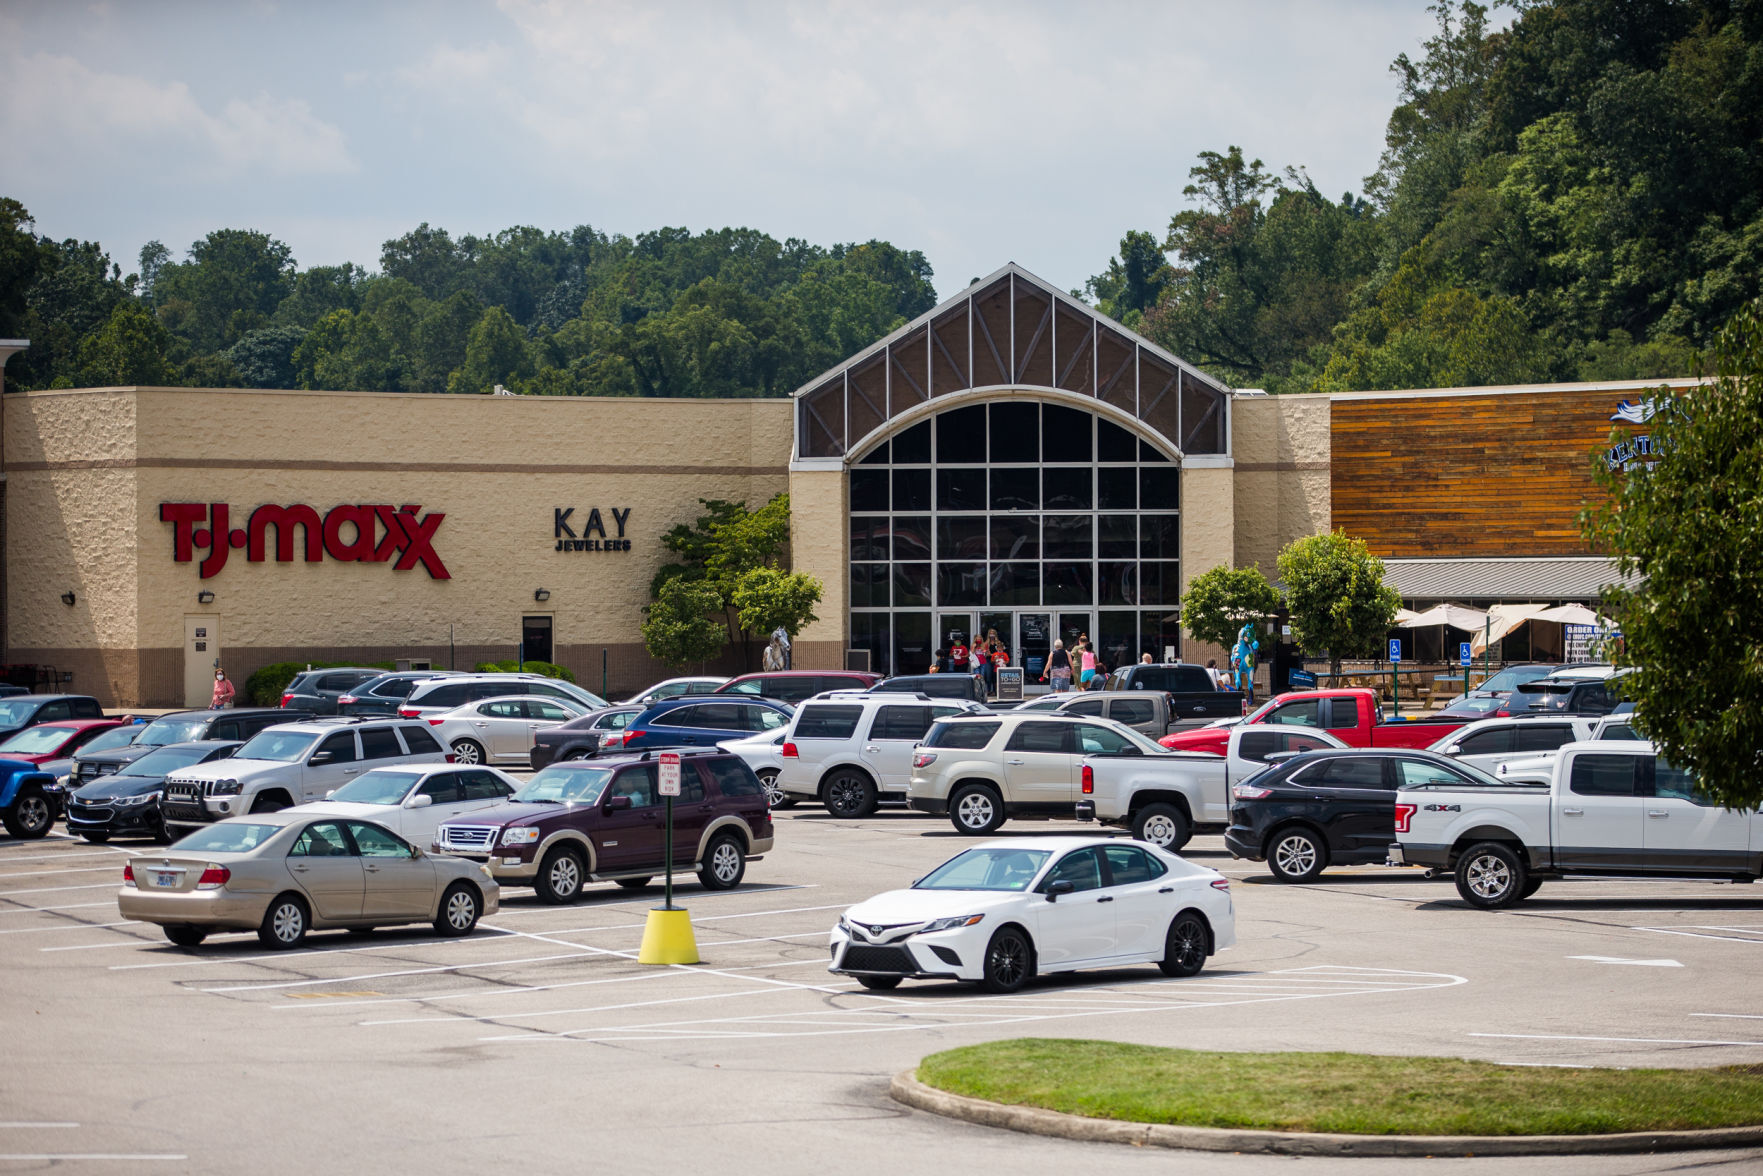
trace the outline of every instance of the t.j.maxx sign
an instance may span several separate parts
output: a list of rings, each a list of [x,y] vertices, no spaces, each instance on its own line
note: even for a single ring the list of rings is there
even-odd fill
[[[274,532],[273,557],[276,562],[295,562],[297,554],[306,562],[322,562],[326,557],[339,562],[394,562],[394,570],[412,570],[420,564],[434,580],[451,578],[432,541],[446,514],[436,512],[423,513],[420,505],[349,504],[333,506],[322,517],[309,505],[261,505],[252,509],[243,526],[233,526],[229,503],[164,503],[160,507],[160,520],[173,525],[174,560],[185,563],[200,558],[200,578],[209,579],[223,570],[232,549],[243,549],[248,562],[259,563],[271,558],[270,532]]]

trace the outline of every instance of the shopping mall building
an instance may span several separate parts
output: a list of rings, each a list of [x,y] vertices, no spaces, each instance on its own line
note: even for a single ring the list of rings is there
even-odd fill
[[[1272,577],[1276,552],[1294,538],[1338,528],[1368,541],[1409,604],[1592,601],[1611,573],[1581,540],[1576,519],[1616,420],[1637,436],[1607,458],[1620,463],[1642,449],[1652,383],[1615,383],[1284,396],[1228,388],[1016,266],[1006,266],[783,400],[607,399],[108,387],[5,394],[0,492],[4,547],[0,662],[48,668],[112,706],[203,703],[217,662],[239,679],[270,661],[376,662],[406,657],[459,666],[523,656],[565,664],[591,689],[633,690],[669,672],[645,654],[638,628],[669,529],[697,518],[703,498],[762,503],[783,490],[792,496],[792,565],[825,583],[819,618],[795,642],[799,668],[863,663],[887,672],[921,671],[948,637],[996,630],[1022,663],[1035,664],[1056,637],[1091,633],[1108,660],[1216,656],[1180,631],[1178,604],[1186,581],[1216,564],[1258,565]],[[0,340],[0,360],[26,344]]]

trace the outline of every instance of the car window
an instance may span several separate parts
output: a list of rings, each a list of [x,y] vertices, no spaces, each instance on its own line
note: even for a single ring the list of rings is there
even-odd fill
[[[1317,727],[1321,726],[1319,701],[1314,699],[1296,701],[1282,705],[1273,710],[1264,720],[1267,724]]]
[[[733,705],[729,704],[700,704],[675,708],[659,716],[648,725],[657,726],[717,730],[738,730],[734,723]]]
[[[1432,786],[1459,788],[1468,785],[1470,781],[1442,766],[1423,761],[1403,759],[1398,762],[1399,788],[1416,788]]]
[[[1048,886],[1055,881],[1070,881],[1077,892],[1101,888],[1100,862],[1095,848],[1085,848],[1066,855],[1053,866],[1038,889],[1044,893]]]
[[[1601,741],[1634,740],[1643,738],[1631,724],[1618,722],[1607,725],[1599,733],[1596,738]]]
[[[366,760],[401,757],[405,753],[392,728],[388,726],[361,728],[362,758]]]
[[[513,790],[502,780],[491,772],[479,769],[456,773],[461,783],[461,798],[466,801],[494,799],[501,799],[511,795]]]
[[[749,732],[760,732],[774,730],[787,724],[790,717],[770,707],[758,705],[741,705],[736,707],[740,722],[739,729]]]
[[[214,724],[206,738],[221,740],[230,740],[239,738],[241,733],[239,724],[235,722],[222,722]]]
[[[1110,871],[1112,885],[1125,885],[1152,881],[1166,873],[1165,867],[1144,851],[1131,846],[1106,846],[1103,851]]]
[[[1006,751],[1068,753],[1072,751],[1072,725],[1064,723],[1036,721],[1020,722],[1006,744]]]
[[[453,772],[442,772],[433,774],[426,778],[417,790],[417,794],[430,796],[434,804],[442,804],[453,803],[461,799],[461,773]]]
[[[931,720],[928,707],[921,705],[892,705],[878,707],[867,737],[872,740],[890,740],[917,741],[922,739],[929,728]]]
[[[268,727],[291,720],[288,714],[268,714],[248,718],[241,721],[241,732],[239,737],[244,738],[254,734]]]
[[[1256,762],[1266,763],[1268,756],[1280,750],[1285,750],[1279,744],[1279,732],[1245,729],[1238,740],[1238,754],[1241,758]]]
[[[1081,698],[1072,702],[1063,709],[1067,713],[1100,716],[1105,700],[1100,698]]]
[[[342,856],[355,856],[355,849],[345,834],[341,825],[334,822],[319,822],[308,826],[299,836],[289,854],[290,857]]]
[[[100,706],[95,700],[87,698],[73,700],[72,707],[72,718],[100,718],[104,717]]]
[[[1473,733],[1458,742],[1459,753],[1467,755],[1503,754],[1513,751],[1514,734],[1510,725]]]
[[[746,680],[731,684],[720,693],[740,693],[752,695],[759,695],[765,693],[764,683],[758,680]]]
[[[1653,791],[1655,798],[1680,799],[1705,807],[1718,807],[1717,802],[1701,788],[1695,777],[1686,770],[1677,768],[1662,759],[1656,759],[1654,763],[1653,780]]]
[[[345,691],[358,680],[353,674],[328,674],[318,678],[312,689],[322,691]]]
[[[1276,733],[1277,750],[1296,752],[1305,752],[1335,746],[1314,735],[1295,730]]]
[[[1001,726],[1001,722],[993,721],[959,722],[940,721],[933,724],[924,741],[925,747],[966,750],[978,750],[986,748]]]
[[[418,680],[394,678],[380,682],[369,691],[374,697],[391,698],[406,698],[411,692]]]
[[[562,722],[571,717],[571,713],[555,702],[532,699],[525,702],[525,709],[528,717],[540,720]]]
[[[399,726],[410,754],[436,753],[442,751],[439,743],[425,727],[409,724]]]
[[[707,761],[707,766],[719,792],[726,797],[756,797],[764,795],[764,789],[749,766],[739,759],[729,758],[718,758]]]
[[[1386,790],[1382,758],[1348,756],[1324,760],[1304,775],[1301,781],[1305,785],[1372,790]]]
[[[1075,725],[1075,740],[1077,752],[1087,756],[1116,756],[1141,754],[1137,746],[1130,739],[1120,732],[1096,724],[1080,723]]]
[[[319,746],[316,753],[330,752],[329,763],[353,762],[357,760],[355,734],[351,730],[333,734],[324,740]]]
[[[947,705],[931,705],[930,712],[933,720],[971,713],[966,707]]]
[[[625,768],[616,774],[610,788],[610,796],[629,796],[634,807],[646,807],[656,805],[659,801],[658,791],[657,768],[655,764],[644,764]]]
[[[47,703],[41,707],[36,716],[37,722],[49,722],[69,720],[72,716],[71,707],[66,700]]]
[[[591,729],[602,730],[624,730],[635,716],[632,712],[615,712],[610,714],[603,715],[593,721]]]
[[[1108,717],[1125,724],[1134,725],[1152,722],[1155,718],[1155,706],[1149,699],[1114,699]]]
[[[1520,725],[1515,732],[1515,750],[1521,752],[1553,751],[1576,738],[1573,728],[1568,724],[1545,723]]]
[[[498,700],[481,703],[475,708],[475,712],[486,717],[499,718],[512,718],[516,719],[526,717],[522,703],[517,700]]]
[[[1359,699],[1348,697],[1346,698],[1334,698],[1330,700],[1330,730],[1356,729],[1360,726]]]
[[[863,713],[863,707],[859,705],[807,705],[799,714],[794,727],[794,737],[799,739],[812,738],[846,739],[852,736]]]
[[[361,856],[365,858],[408,858],[412,856],[410,846],[391,832],[377,826],[358,822],[348,822],[348,828],[355,841]]]
[[[453,708],[461,705],[473,698],[483,696],[472,694],[469,684],[457,683],[437,687],[413,699],[415,705]]]
[[[1638,756],[1589,754],[1575,756],[1572,762],[1568,786],[1572,793],[1579,795],[1610,796],[1633,796],[1637,794],[1637,770],[1643,761]]]

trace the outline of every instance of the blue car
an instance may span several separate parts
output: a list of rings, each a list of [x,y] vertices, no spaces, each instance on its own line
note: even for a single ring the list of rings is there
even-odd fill
[[[727,699],[723,696],[684,696],[659,701],[631,720],[623,733],[623,749],[686,746],[713,746],[722,741],[780,729],[788,725],[794,710],[786,703],[760,698]]]
[[[44,772],[36,765],[20,760],[0,759],[0,821],[11,836],[22,839],[43,837],[49,832],[59,808],[59,794],[55,786],[55,777]]]

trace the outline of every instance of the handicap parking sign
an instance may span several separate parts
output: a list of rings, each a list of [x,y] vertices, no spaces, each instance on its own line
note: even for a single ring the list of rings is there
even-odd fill
[[[1464,666],[1472,665],[1471,642],[1461,642],[1459,653],[1460,664]]]
[[[1401,652],[1401,643],[1399,639],[1393,638],[1389,640],[1389,660],[1394,663],[1402,661]]]

